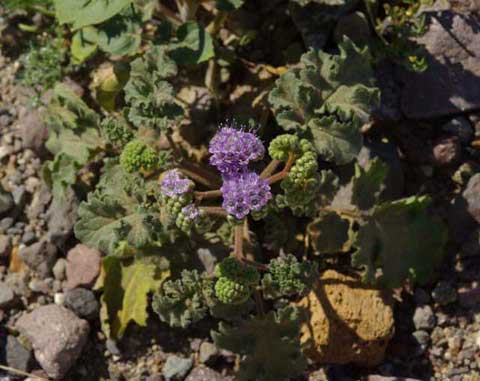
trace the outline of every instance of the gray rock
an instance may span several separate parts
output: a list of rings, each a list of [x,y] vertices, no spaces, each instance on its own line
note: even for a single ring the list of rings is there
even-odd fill
[[[35,242],[36,238],[35,234],[31,231],[27,231],[22,235],[21,242],[26,245],[33,244],[31,243]]]
[[[441,281],[437,284],[435,288],[432,292],[432,296],[435,302],[443,306],[453,303],[457,300],[457,293],[455,289],[446,282]]]
[[[12,197],[14,202],[16,206],[21,207],[23,206],[26,200],[27,192],[26,193],[26,188],[23,186],[14,186],[12,189]]]
[[[366,377],[365,381],[422,381],[422,380],[410,378],[398,377],[393,377],[377,375],[370,375]]]
[[[19,342],[14,336],[9,335],[7,338],[5,358],[7,366],[8,366],[21,371],[28,372],[31,370],[34,365],[34,361],[33,354],[31,349],[26,347]]]
[[[469,181],[465,190],[463,193],[463,197],[467,203],[467,210],[472,217],[478,223],[480,223],[480,174],[475,174],[477,175],[472,176]]]
[[[44,148],[44,144],[48,137],[48,128],[44,122],[41,112],[36,110],[32,110],[21,117],[17,124],[18,134],[21,137],[23,146],[25,148],[31,149],[37,153],[43,153]]]
[[[12,195],[4,190],[2,186],[0,184],[0,214],[2,214],[8,212],[14,205],[14,203]]]
[[[173,380],[183,380],[193,365],[193,358],[186,358],[180,357],[176,355],[170,355],[167,359],[162,370],[162,373],[166,380],[166,381]]]
[[[0,259],[3,258],[8,258],[12,249],[11,240],[10,236],[6,235],[0,235]]]
[[[234,379],[230,377],[225,377],[213,370],[209,368],[202,366],[198,366],[193,369],[185,380],[186,381],[231,381]]]
[[[110,339],[107,339],[106,342],[106,347],[107,349],[112,355],[119,356],[121,355],[121,352],[117,345],[117,344],[114,340]]]
[[[1,220],[0,221],[0,231],[4,232],[8,230],[13,224],[14,223],[14,219],[11,217],[6,217]]]
[[[82,288],[74,288],[76,289],[67,290],[65,293],[65,298],[64,303],[66,307],[73,311],[76,315],[80,317],[88,320],[92,320],[98,317],[99,309],[99,304],[95,297],[94,293],[92,291]]]
[[[61,281],[65,280],[66,274],[66,267],[67,263],[66,259],[62,258],[61,258],[56,261],[56,262],[52,270],[54,276],[57,280]]]
[[[6,309],[10,307],[14,304],[15,300],[15,295],[13,290],[10,286],[3,282],[0,282],[0,309]]]
[[[204,342],[200,345],[199,352],[199,359],[200,363],[206,364],[211,363],[215,361],[219,354],[219,350],[218,349],[213,343],[208,342]]]
[[[43,240],[32,245],[26,247],[20,250],[19,254],[24,263],[33,270],[37,272],[40,276],[44,278],[50,275],[53,267],[56,261],[57,253],[57,247],[51,243],[47,240],[43,239]]]
[[[101,253],[97,250],[82,244],[78,244],[72,249],[68,251],[67,258],[66,272],[67,280],[67,287],[71,289],[81,286],[86,287],[92,287],[100,272],[101,264]]]
[[[466,117],[462,116],[456,116],[446,123],[441,127],[443,131],[447,133],[458,137],[461,143],[465,145],[470,143],[474,137],[474,131],[470,122]]]
[[[449,165],[454,164],[460,159],[461,153],[461,146],[458,137],[454,136],[446,136],[435,139],[432,144],[433,147],[432,150],[433,155],[432,156],[433,164],[437,166],[445,166]]]
[[[57,246],[62,247],[73,231],[73,227],[76,221],[77,216],[78,200],[73,190],[69,189],[66,193],[66,197],[62,198],[62,200],[57,199],[53,199],[46,214],[47,214],[48,231],[47,236],[51,242],[56,244]]]
[[[436,319],[431,307],[428,305],[420,306],[416,308],[414,313],[413,320],[416,330],[426,330],[433,329],[435,325]]]
[[[427,33],[419,39],[419,43],[424,45],[428,54],[427,58],[428,70],[422,73],[405,73],[405,84],[402,95],[402,108],[406,116],[411,119],[431,118],[461,113],[480,108],[480,56],[474,53],[480,51],[480,34],[477,21],[473,11],[469,14],[457,13],[449,9],[441,8],[445,2],[439,1],[438,5],[426,14],[431,22]]]
[[[428,347],[430,340],[430,336],[427,332],[420,330],[413,332],[413,334],[412,335],[417,345],[417,350],[416,355],[421,355],[425,352]]]
[[[431,299],[429,294],[424,290],[421,288],[416,288],[414,294],[414,299],[416,304],[419,305],[424,305],[429,303]]]
[[[39,363],[51,378],[60,379],[64,376],[79,357],[88,339],[89,329],[88,323],[84,320],[78,318],[74,313],[63,307],[59,306],[53,305],[42,306],[23,316],[17,321],[16,328],[25,336],[29,339],[33,346],[35,357]]]

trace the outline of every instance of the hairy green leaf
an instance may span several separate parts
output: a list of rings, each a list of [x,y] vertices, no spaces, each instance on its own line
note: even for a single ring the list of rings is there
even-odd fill
[[[98,48],[98,42],[97,44],[98,34],[96,28],[88,26],[75,32],[73,36],[71,45],[70,47],[70,51],[74,59],[75,63],[80,64],[82,63],[91,57],[97,52]]]
[[[429,211],[430,199],[425,196],[417,197],[413,196],[408,198],[392,202],[386,202],[374,208],[371,214],[361,226],[354,244],[357,250],[352,257],[352,265],[364,268],[364,279],[370,283],[377,283],[385,287],[393,288],[402,286],[407,279],[421,283],[427,282],[436,267],[440,262],[444,253],[444,247],[447,237],[447,231],[445,225]]]
[[[350,221],[341,217],[336,213],[332,211],[333,212],[323,212],[308,225],[307,229],[315,254],[330,254],[349,251],[351,247],[351,232],[350,234],[351,225]]]
[[[155,263],[145,258],[126,261],[116,257],[110,256],[103,259],[103,271],[105,275],[103,282],[103,293],[101,299],[102,307],[102,327],[107,336],[113,338],[118,338],[122,336],[131,320],[141,326],[146,326],[147,317],[148,295],[151,292],[157,290],[169,275],[169,270],[160,270]]]
[[[245,357],[241,364],[236,379],[240,381],[273,381],[284,380],[301,375],[306,366],[306,362],[300,349],[299,336],[299,312],[291,306],[276,312],[271,311],[264,316],[245,321],[238,327],[232,327],[221,322],[217,331],[212,331],[211,335],[216,345],[239,354]]]
[[[208,60],[214,56],[214,49],[212,37],[210,35],[202,26],[195,22],[188,22],[183,24],[178,28],[177,33],[178,42],[174,46],[173,50],[171,52],[171,56],[178,64],[193,65],[201,63]]]
[[[338,164],[344,164],[350,161],[358,154],[362,142],[360,128],[362,124],[368,122],[371,111],[378,102],[379,92],[374,86],[374,78],[367,49],[358,49],[350,40],[346,39],[339,45],[340,55],[331,55],[319,50],[312,50],[304,54],[301,59],[302,68],[295,68],[282,75],[277,81],[275,88],[269,93],[269,100],[275,113],[277,121],[283,129],[290,130],[305,131],[312,136],[315,147],[325,160],[334,162]]]
[[[74,30],[91,25],[95,25],[107,20],[119,13],[125,8],[132,3],[132,0],[55,0],[54,3],[56,12],[56,16],[60,24],[71,24]]]

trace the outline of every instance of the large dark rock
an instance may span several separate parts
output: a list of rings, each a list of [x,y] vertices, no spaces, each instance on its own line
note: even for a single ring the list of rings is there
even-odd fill
[[[424,46],[427,52],[428,70],[422,73],[405,73],[405,85],[402,95],[402,110],[407,117],[412,119],[431,118],[465,112],[480,108],[480,22],[474,11],[470,12],[467,7],[472,1],[466,0],[461,2],[462,6],[459,11],[449,9],[448,2],[438,1],[435,6],[425,12],[430,23],[428,32],[417,41]]]

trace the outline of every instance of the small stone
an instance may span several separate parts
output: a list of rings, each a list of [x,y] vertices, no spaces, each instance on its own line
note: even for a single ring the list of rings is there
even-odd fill
[[[6,309],[10,307],[14,304],[15,300],[15,295],[11,287],[5,283],[4,282],[0,282],[0,309]]]
[[[6,365],[12,368],[25,372],[29,372],[32,368],[34,364],[33,354],[31,349],[27,348],[20,343],[14,336],[8,335],[6,342],[6,346],[5,355]]]
[[[41,241],[21,249],[19,253],[20,257],[25,264],[33,270],[37,272],[40,276],[45,278],[50,275],[53,267],[55,263],[57,254],[57,247],[51,243],[47,240],[44,239]]]
[[[413,320],[416,330],[429,330],[434,328],[436,320],[432,310],[428,304],[424,306],[420,306],[416,308],[414,313]]]
[[[435,288],[432,292],[432,296],[435,302],[442,306],[450,304],[457,300],[457,291],[446,282],[439,282]]]
[[[14,223],[14,219],[11,217],[6,217],[1,220],[0,221],[0,231],[4,232],[8,230],[13,224]]]
[[[60,379],[65,375],[80,355],[88,339],[89,329],[88,323],[84,320],[78,318],[74,313],[63,307],[59,306],[53,305],[42,306],[23,316],[17,321],[16,328],[30,340],[34,349],[34,353],[38,362],[51,378]]]
[[[94,319],[98,316],[99,310],[99,304],[95,297],[94,293],[92,291],[82,288],[74,288],[76,289],[67,290],[65,293],[65,306],[74,312],[78,316],[85,319],[90,320]]]
[[[14,186],[12,189],[12,195],[15,205],[22,207],[26,200],[26,190],[24,186]]]
[[[433,143],[433,164],[437,166],[444,166],[448,165],[453,164],[459,160],[461,153],[461,148],[458,137],[452,136],[448,136],[436,139]]]
[[[67,277],[67,288],[72,289],[81,286],[88,287],[86,288],[92,287],[100,272],[101,262],[101,253],[97,250],[82,244],[77,244],[74,248],[69,251],[67,257],[66,273]]]
[[[185,380],[186,381],[231,381],[234,380],[230,377],[225,377],[211,369],[203,366],[198,366],[193,369]]]
[[[24,148],[31,149],[37,153],[42,153],[44,144],[48,136],[48,128],[44,121],[40,111],[33,110],[25,114],[18,122],[17,126],[19,134],[22,139],[22,143]]]
[[[475,219],[477,223],[480,223],[480,173],[471,177],[464,192],[463,193],[463,197],[467,204],[467,209],[470,215]]]
[[[422,381],[418,379],[399,377],[390,377],[378,375],[370,375],[364,380],[367,381]]]
[[[58,259],[54,266],[52,270],[54,276],[57,280],[61,281],[65,280],[66,273],[66,269],[67,261],[63,258],[59,258],[61,259]]]
[[[116,342],[115,341],[111,339],[107,339],[106,342],[106,347],[107,349],[112,355],[119,356],[121,355],[121,352],[118,347]]]
[[[1,185],[0,186],[0,215],[9,211],[14,205],[13,199],[11,194],[5,191]]]
[[[180,357],[176,355],[170,355],[167,359],[162,370],[162,373],[166,380],[166,381],[175,380],[179,380],[184,379],[187,374],[193,365],[193,358],[186,358]]]
[[[146,381],[163,381],[163,376],[160,374],[154,374],[156,375],[152,375],[147,378]]]
[[[461,289],[458,294],[459,304],[464,308],[469,309],[476,306],[480,306],[480,287],[476,287],[478,288],[470,289]]]
[[[49,294],[50,290],[49,286],[48,285],[44,280],[40,279],[32,279],[29,283],[29,289],[37,293]]]
[[[430,296],[424,289],[420,288],[416,288],[414,294],[415,303],[418,305],[424,305],[429,303],[431,299]]]
[[[424,353],[428,347],[430,339],[430,337],[428,333],[424,331],[420,330],[413,332],[412,336],[414,337],[416,344],[417,342],[418,348],[417,355],[420,355]]]
[[[57,305],[64,305],[65,303],[65,294],[60,292],[56,292],[54,295],[54,303]]]
[[[457,136],[462,144],[469,144],[474,137],[474,131],[470,122],[466,117],[462,116],[456,116],[446,123],[441,127],[444,132]]]
[[[73,190],[69,189],[66,192],[61,203],[57,202],[52,202],[49,207],[48,211],[46,213],[46,217],[48,225],[48,229],[47,236],[50,241],[58,246],[63,246],[72,233],[74,224],[75,224],[77,217],[78,200]]]
[[[199,359],[200,363],[206,364],[211,363],[218,357],[219,353],[218,348],[212,343],[208,342],[204,342],[200,345],[199,352]]]
[[[11,146],[0,146],[0,160],[1,160],[10,155],[13,153],[13,147]]]
[[[0,235],[0,259],[3,258],[8,258],[12,249],[11,240],[10,236],[6,235]]]
[[[33,244],[31,243],[35,242],[36,238],[35,234],[31,231],[27,231],[22,235],[21,242],[26,245]]]

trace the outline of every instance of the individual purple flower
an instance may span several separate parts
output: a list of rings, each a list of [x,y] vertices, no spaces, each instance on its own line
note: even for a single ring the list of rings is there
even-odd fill
[[[262,209],[272,197],[268,180],[262,178],[254,172],[245,172],[247,171],[223,177],[225,178],[221,189],[223,196],[223,202],[222,207],[230,214],[241,220],[252,211],[258,211]]]
[[[184,207],[183,207],[181,211],[183,215],[187,218],[191,220],[195,220],[200,214],[199,208],[194,205],[195,204],[190,204]]]
[[[190,190],[191,186],[191,181],[188,179],[182,177],[180,171],[177,169],[173,169],[166,173],[164,178],[161,183],[161,192],[168,197],[172,197],[176,195],[180,195],[186,193]]]
[[[218,169],[222,174],[227,175],[244,171],[250,162],[261,159],[265,153],[265,149],[260,139],[253,133],[230,127],[222,127],[214,137],[210,141],[209,151],[212,155],[209,162]]]

